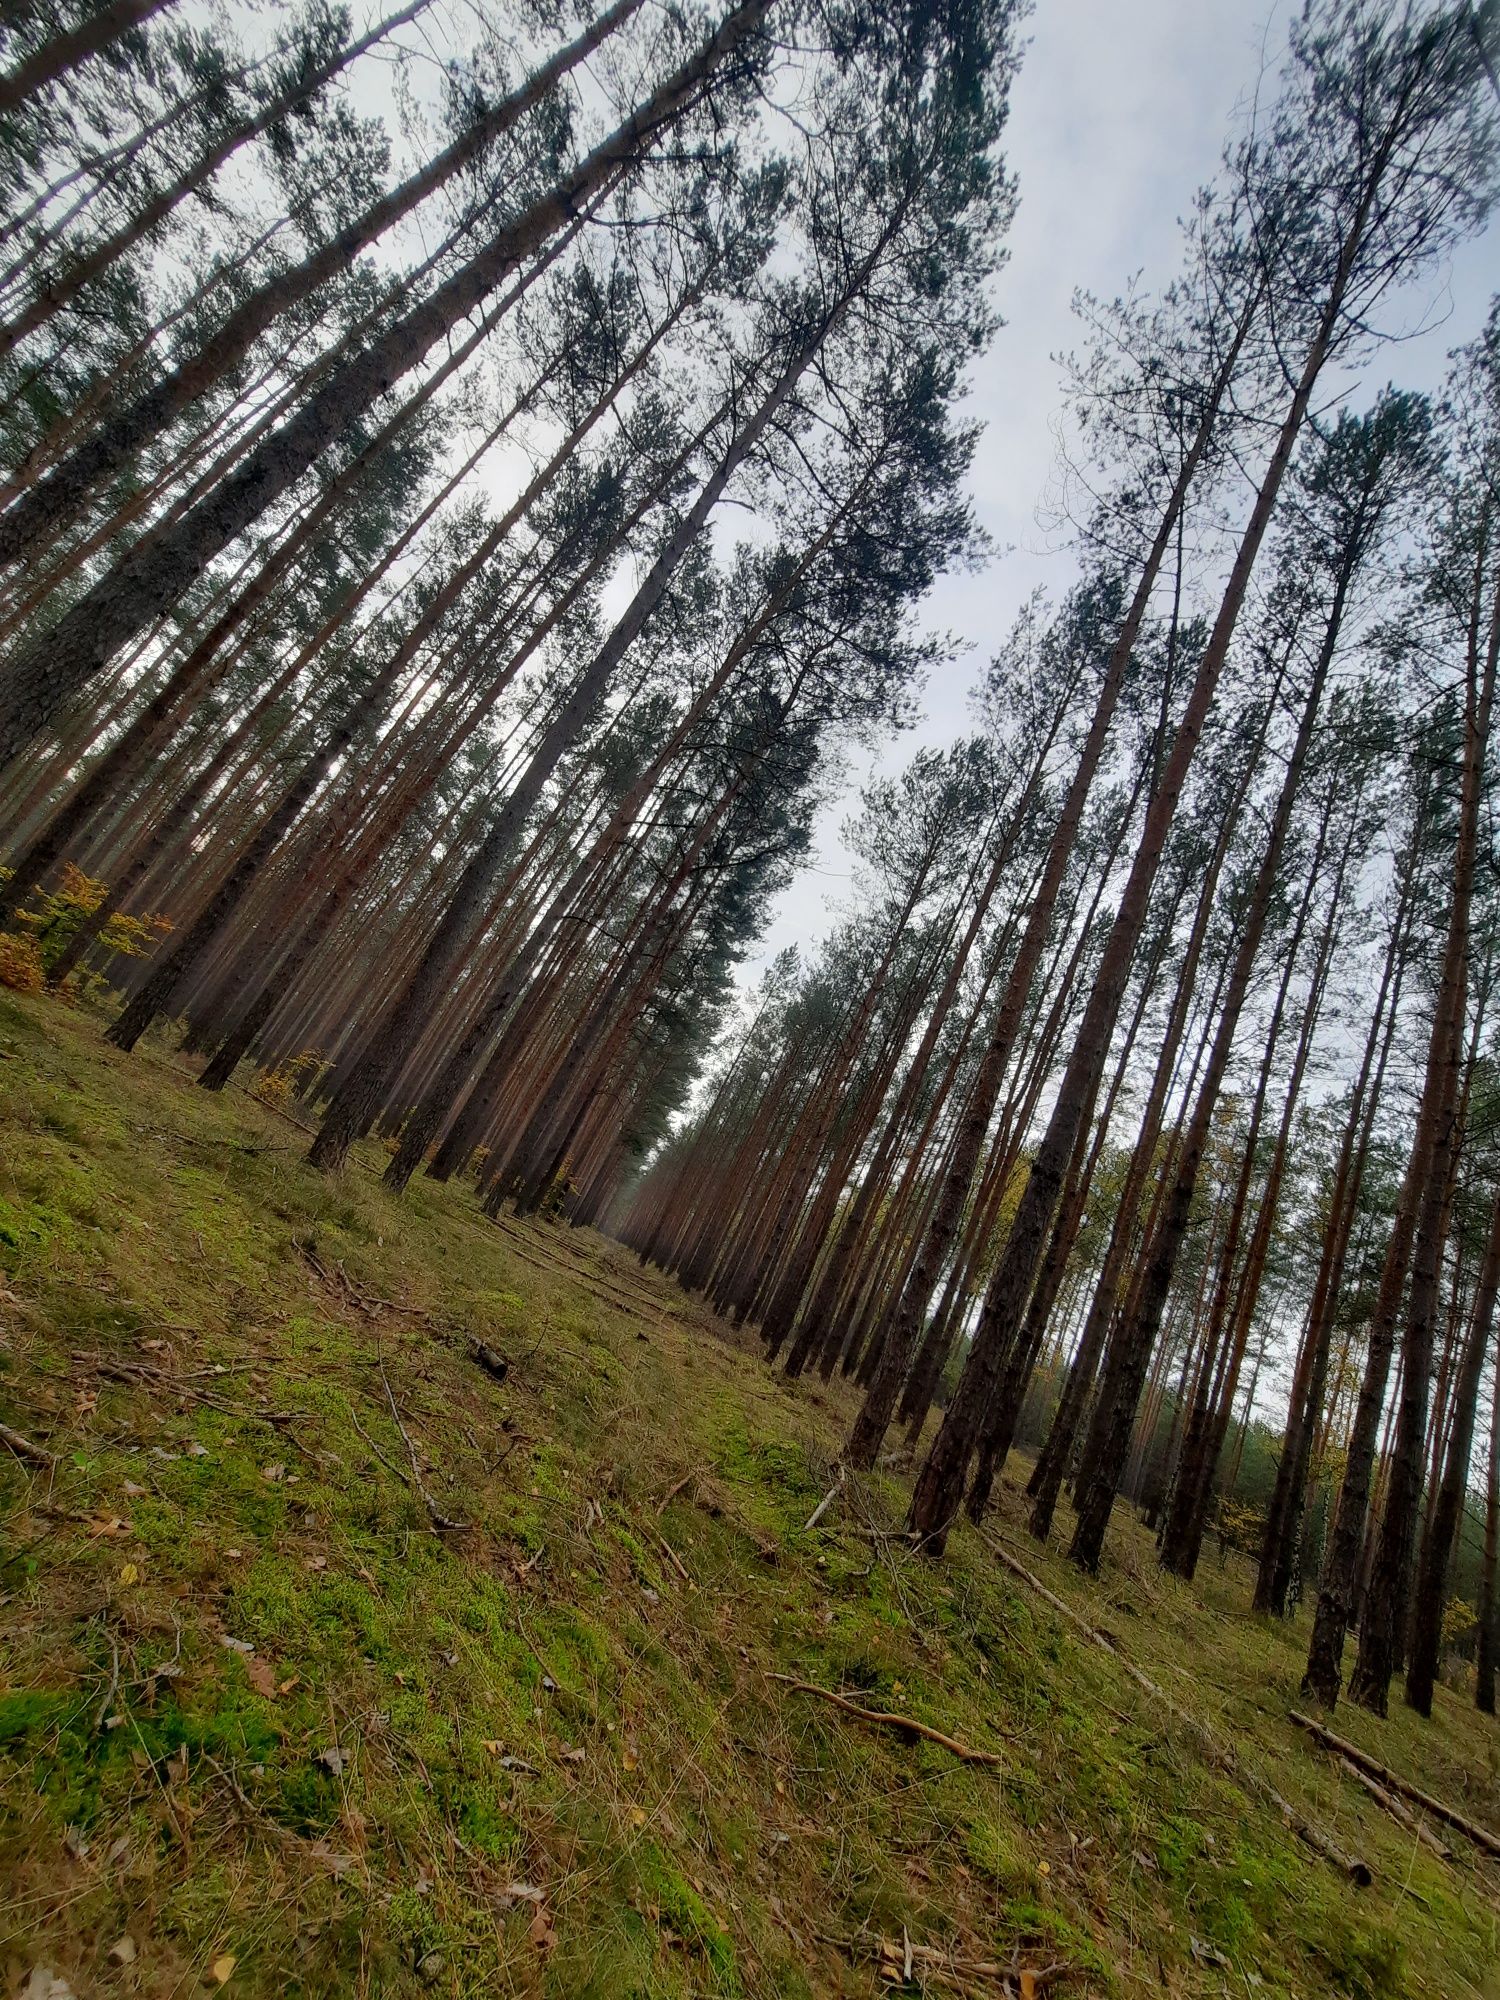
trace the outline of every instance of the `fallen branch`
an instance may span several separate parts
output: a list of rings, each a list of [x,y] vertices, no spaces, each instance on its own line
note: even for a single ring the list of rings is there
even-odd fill
[[[804,1525],[803,1533],[810,1532],[818,1525],[843,1488],[846,1477],[845,1468],[841,1463],[837,1482],[822,1499]]]
[[[655,1538],[663,1552],[682,1581],[691,1588],[696,1588],[690,1573],[678,1554],[659,1532]]]
[[[266,1144],[252,1144],[219,1137],[201,1136],[165,1128],[133,1126],[132,1129],[145,1136],[176,1141],[183,1144],[205,1146],[215,1146],[231,1151],[253,1156],[274,1153],[285,1154],[297,1150],[290,1146]]]
[[[236,1403],[194,1387],[190,1379],[144,1363],[105,1359],[100,1357],[86,1363],[102,1378],[123,1383],[156,1385],[163,1391],[198,1403],[246,1421],[258,1421],[274,1427],[291,1427],[308,1416],[306,1411],[278,1411]]]
[[[612,1298],[638,1313],[641,1318],[681,1318],[679,1310],[668,1301],[654,1298],[628,1288],[571,1258],[537,1256],[532,1250],[519,1248],[520,1229],[501,1215],[494,1221],[509,1239],[512,1253],[543,1273],[567,1275],[587,1290],[597,1288],[596,1294],[604,1294],[606,1303]]]
[[[1430,1827],[1395,1795],[1346,1756],[1339,1754],[1335,1760],[1343,1773],[1362,1786],[1393,1819],[1440,1858],[1453,1861],[1453,1851],[1434,1834]]]
[[[412,1440],[400,1416],[386,1371],[382,1355],[377,1351],[377,1364],[393,1420],[406,1448],[411,1468],[412,1485],[424,1503],[433,1527],[440,1532],[467,1532],[471,1524],[445,1516],[438,1508],[423,1480],[418,1455]]]
[[[358,1307],[372,1317],[383,1311],[414,1317],[430,1323],[431,1315],[426,1309],[402,1304],[365,1291],[351,1278],[341,1260],[336,1266],[338,1278],[346,1293]]]
[[[861,1721],[871,1725],[891,1728],[901,1733],[931,1741],[944,1748],[963,1762],[995,1766],[1002,1765],[1003,1759],[996,1753],[974,1748],[914,1718],[894,1712],[867,1709],[830,1690],[780,1673],[768,1672],[768,1678],[784,1684],[794,1691],[814,1695]]]
[[[18,1458],[45,1470],[54,1470],[56,1463],[55,1455],[8,1425],[0,1422],[0,1442]]]
[[[989,1958],[974,1958],[913,1942],[904,1932],[901,1944],[881,1938],[845,1937],[815,1930],[812,1935],[852,1957],[873,1958],[883,1966],[897,1970],[904,1983],[911,1984],[913,1973],[920,1967],[925,1978],[971,1992],[966,1982],[977,1979],[1015,1981],[1026,1977],[1035,1991],[1076,1972],[1077,1966],[1064,1960],[1029,1969],[1018,1959],[1005,1961]]]
[[[330,1269],[318,1256],[312,1244],[293,1237],[291,1244],[323,1284],[330,1290],[341,1292],[349,1304],[372,1320],[378,1319],[383,1311],[414,1317],[431,1324],[431,1314],[424,1308],[404,1305],[367,1292],[350,1276],[341,1260]]]
[[[688,1471],[669,1488],[658,1504],[656,1512],[659,1518],[664,1512],[666,1508],[688,1485],[696,1477],[700,1476],[708,1468],[698,1467]]]
[[[361,1423],[351,1403],[348,1407],[350,1417],[355,1430],[378,1461],[410,1491],[412,1483],[410,1475],[385,1453]]]
[[[1113,1637],[1093,1626],[1031,1572],[993,1536],[980,1529],[981,1539],[1007,1570],[1021,1580],[1091,1642],[1112,1655],[1129,1678],[1161,1705],[1194,1736],[1208,1761],[1282,1816],[1287,1825],[1310,1847],[1362,1888],[1373,1881],[1373,1869],[1362,1859],[1344,1854],[1326,1833],[1302,1817],[1289,1801],[1263,1778],[1240,1765],[1232,1752],[1215,1738],[1205,1725],[1177,1704],[1149,1676],[1131,1662]]]
[[[111,1634],[112,1660],[111,1677],[107,1691],[96,1715],[95,1724],[96,1731],[103,1731],[110,1715],[119,1686],[120,1670],[120,1659],[118,1641]]]
[[[1289,1718],[1327,1748],[1367,1773],[1390,1791],[1399,1794],[1419,1806],[1441,1822],[1456,1829],[1483,1851],[1495,1858],[1500,1858],[1500,1837],[1393,1772],[1351,1742],[1340,1737],[1312,1718],[1292,1710]]]

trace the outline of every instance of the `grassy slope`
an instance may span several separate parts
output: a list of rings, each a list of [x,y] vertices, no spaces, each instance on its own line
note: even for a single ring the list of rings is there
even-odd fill
[[[1014,1991],[975,1964],[1065,1969],[1051,1990],[1080,1994],[1496,1994],[1494,1885],[1467,1851],[1445,1864],[1400,1829],[1288,1725],[1304,1636],[1249,1620],[1245,1576],[1207,1564],[1197,1594],[1162,1579],[1128,1523],[1097,1586],[1031,1549],[1007,1490],[998,1532],[1172,1692],[1378,1874],[1358,1893],[1218,1771],[1113,1662],[1002,1573],[967,1529],[937,1567],[883,1539],[902,1502],[894,1481],[848,1492],[808,1534],[843,1418],[837,1398],[771,1381],[748,1345],[598,1237],[483,1224],[467,1191],[423,1185],[392,1203],[364,1161],[332,1183],[306,1170],[295,1125],[242,1095],[210,1100],[160,1051],[118,1059],[86,1016],[9,999],[0,1006],[0,1416],[59,1455],[54,1477],[0,1458],[0,1991],[42,1963],[84,1995],[228,1990],[248,1994],[858,1995],[886,1991],[879,1949],[904,1937],[959,1964],[956,1977],[917,1952],[914,1991]],[[1500,1734],[1444,1691],[1435,1725],[1341,1713],[1341,1726],[1444,1796],[1500,1823]],[[857,1691],[1002,1755],[996,1770],[855,1722],[768,1674]],[[386,1394],[388,1381],[437,1511],[473,1525],[434,1535]],[[467,1358],[473,1334],[515,1357],[503,1386]],[[108,1956],[128,1930],[134,1962]]]

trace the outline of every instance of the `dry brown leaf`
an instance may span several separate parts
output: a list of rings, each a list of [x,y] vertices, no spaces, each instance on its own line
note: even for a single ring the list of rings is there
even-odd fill
[[[245,1660],[246,1675],[255,1691],[267,1699],[274,1699],[279,1689],[275,1672],[268,1661],[258,1657],[250,1657]]]
[[[1020,2000],[1037,2000],[1038,1992],[1038,1984],[1034,1973],[1028,1969],[1021,1969],[1019,1976]]]
[[[533,1945],[541,1952],[546,1953],[555,1948],[557,1941],[555,1931],[550,1917],[545,1908],[539,1905],[528,1931],[528,1936]]]

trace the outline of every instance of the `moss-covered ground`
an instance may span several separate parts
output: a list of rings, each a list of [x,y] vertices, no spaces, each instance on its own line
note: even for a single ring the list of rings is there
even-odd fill
[[[712,1996],[937,1995],[1496,1995],[1499,1878],[1455,1835],[1451,1862],[1419,1844],[1290,1724],[1305,1633],[1251,1619],[1244,1570],[1211,1557],[1191,1589],[1160,1576],[1143,1533],[1122,1521],[1096,1583],[1028,1543],[1013,1487],[1000,1493],[994,1531],[1202,1722],[1376,1875],[1358,1890],[1203,1752],[1199,1740],[997,1562],[966,1527],[936,1565],[901,1546],[899,1479],[847,1485],[811,1532],[849,1406],[840,1392],[772,1380],[752,1344],[604,1239],[551,1226],[485,1223],[468,1189],[418,1181],[402,1202],[382,1191],[374,1147],[333,1181],[308,1170],[297,1123],[243,1093],[210,1098],[162,1044],[118,1058],[90,1015],[36,999],[0,1002],[0,1418],[56,1462],[0,1459],[0,1990],[88,1994]],[[1341,1729],[1479,1819],[1500,1825],[1500,1733],[1443,1689],[1433,1723],[1339,1711]],[[920,1719],[1001,1761],[962,1763],[940,1745],[863,1724],[777,1674]],[[476,1338],[510,1359],[502,1382],[471,1358]]]

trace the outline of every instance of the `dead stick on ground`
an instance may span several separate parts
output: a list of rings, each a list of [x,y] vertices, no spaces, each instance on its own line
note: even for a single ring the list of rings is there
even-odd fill
[[[1500,1837],[1393,1772],[1355,1745],[1306,1715],[1291,1710],[1289,1719],[1310,1734],[1327,1748],[1362,1768],[1383,1785],[1423,1808],[1437,1819],[1461,1832],[1479,1848],[1493,1857],[1500,1858]]]
[[[53,1454],[6,1424],[0,1422],[0,1442],[21,1460],[48,1471],[55,1468],[56,1460]]]
[[[844,1467],[841,1463],[837,1482],[821,1500],[804,1526],[803,1533],[810,1532],[818,1525],[844,1486],[846,1475]]]
[[[1346,1756],[1339,1754],[1336,1759],[1339,1768],[1363,1788],[1406,1830],[1411,1832],[1420,1844],[1424,1845],[1441,1858],[1450,1861],[1454,1859],[1453,1851],[1435,1835],[1430,1827],[1399,1798]]]
[[[707,1469],[701,1466],[690,1470],[671,1486],[658,1504],[657,1509],[658,1518],[664,1513],[666,1508],[686,1487],[694,1478],[699,1476]]]
[[[691,1588],[695,1588],[691,1574],[677,1553],[659,1532],[655,1537],[662,1550],[683,1582]]]
[[[1014,1557],[991,1535],[980,1530],[982,1539],[1005,1568],[1021,1580],[1094,1644],[1113,1655],[1124,1672],[1193,1734],[1209,1761],[1258,1798],[1275,1809],[1302,1840],[1362,1888],[1373,1880],[1373,1870],[1361,1858],[1346,1856],[1324,1832],[1304,1819],[1288,1801],[1264,1779],[1240,1765],[1228,1748],[1218,1743],[1206,1726],[1182,1708],[1126,1656],[1116,1641],[1093,1626]]]
[[[350,1417],[356,1431],[379,1462],[410,1490],[412,1484],[410,1475],[384,1452],[361,1423],[351,1404],[349,1406]]]
[[[393,1420],[406,1448],[411,1468],[413,1486],[424,1503],[434,1528],[442,1532],[466,1532],[470,1524],[447,1517],[439,1510],[423,1480],[418,1456],[411,1438],[400,1416],[383,1361],[383,1356],[377,1348],[377,1364]]]
[[[422,1319],[430,1323],[431,1314],[423,1308],[401,1304],[366,1291],[351,1278],[341,1261],[335,1267],[342,1285],[346,1292],[360,1308],[371,1314],[381,1310]]]
[[[767,1677],[788,1686],[794,1691],[815,1695],[857,1719],[872,1725],[886,1727],[934,1742],[965,1762],[994,1766],[1002,1765],[1003,1760],[999,1754],[968,1746],[940,1731],[904,1714],[867,1709],[828,1689],[778,1673],[768,1672]]]

